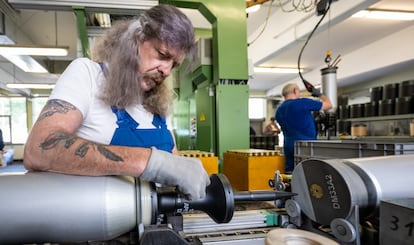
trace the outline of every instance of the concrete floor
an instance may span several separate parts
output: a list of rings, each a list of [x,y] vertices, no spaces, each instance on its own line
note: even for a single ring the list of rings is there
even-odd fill
[[[27,171],[24,167],[22,162],[20,161],[15,161],[5,166],[0,167],[0,174],[5,173],[22,173]]]

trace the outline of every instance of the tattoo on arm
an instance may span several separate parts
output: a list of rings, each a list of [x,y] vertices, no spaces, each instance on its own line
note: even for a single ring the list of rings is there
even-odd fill
[[[73,136],[67,134],[63,132],[52,132],[46,139],[46,140],[39,145],[42,150],[49,150],[55,148],[61,141],[67,150],[76,142],[77,138]],[[96,147],[99,153],[105,157],[106,159],[111,160],[117,162],[122,162],[123,158],[120,156],[109,150],[103,145],[93,143],[89,142],[81,143],[75,151],[75,155],[82,158],[85,157],[90,148],[91,145]]]
[[[62,132],[52,132],[45,140],[45,141],[40,144],[41,149],[44,150],[48,150],[53,148],[56,147],[57,144],[62,141],[65,142],[65,149],[67,145],[67,141],[69,137],[68,135]],[[74,139],[72,137],[71,141],[73,141],[72,144],[74,143]]]
[[[39,121],[43,119],[51,116],[55,114],[55,113],[59,113],[66,114],[68,111],[72,110],[76,110],[77,108],[71,104],[65,101],[57,99],[53,99],[48,101],[43,109],[42,113],[39,117],[38,119]]]
[[[87,153],[89,149],[88,143],[85,142],[83,143],[76,149],[75,154],[76,156],[80,156],[81,158],[85,157],[85,156]]]
[[[107,149],[103,146],[102,145],[98,145],[97,147],[98,151],[108,159],[118,162],[121,161],[123,161],[122,157],[119,156],[115,154],[111,151]]]

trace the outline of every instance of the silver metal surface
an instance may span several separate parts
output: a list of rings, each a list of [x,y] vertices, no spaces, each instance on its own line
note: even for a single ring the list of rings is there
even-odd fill
[[[210,232],[222,232],[230,230],[242,229],[255,228],[265,227],[267,226],[266,222],[268,213],[264,213],[260,210],[250,210],[246,211],[235,211],[232,220],[228,223],[218,224],[211,219],[207,214],[203,213],[183,214],[183,232],[187,234],[201,233]]]
[[[321,70],[322,76],[322,91],[330,100],[332,104],[332,108],[327,112],[335,112],[337,108],[337,84],[336,73],[337,67],[328,67]]]
[[[347,220],[339,218],[337,218],[332,221],[330,225],[332,231],[335,237],[339,239],[344,242],[351,243],[349,242],[354,242],[357,236],[357,231],[356,231],[354,226]]]
[[[414,155],[395,155],[389,156],[348,159],[333,159],[323,160],[311,159],[303,161],[295,168],[292,177],[292,192],[299,194],[292,199],[299,203],[300,207],[306,216],[317,223],[329,225],[331,221],[337,218],[348,219],[351,215],[354,207],[358,205],[361,218],[371,215],[377,210],[380,200],[388,200],[414,196],[414,178],[411,177],[414,170]]]
[[[257,228],[255,229],[240,229],[227,231],[223,231],[203,233],[194,234],[203,244],[226,245],[236,244],[239,245],[264,245],[266,236],[272,228]]]
[[[30,172],[25,174],[1,175],[0,180],[0,192],[2,208],[0,210],[0,244],[14,244],[75,241],[102,240],[109,240],[128,232],[136,226],[136,196],[134,178],[109,176],[101,177],[78,176],[39,172]]]

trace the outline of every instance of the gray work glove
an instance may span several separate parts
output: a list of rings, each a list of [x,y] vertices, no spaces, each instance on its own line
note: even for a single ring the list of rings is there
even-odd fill
[[[168,186],[177,186],[179,191],[184,194],[187,199],[191,200],[195,200],[204,198],[206,194],[206,188],[210,183],[209,177],[202,165],[200,160],[196,158],[183,157],[172,154],[165,151],[159,150],[152,146],[152,151],[146,167],[140,177],[141,179],[158,183]]]

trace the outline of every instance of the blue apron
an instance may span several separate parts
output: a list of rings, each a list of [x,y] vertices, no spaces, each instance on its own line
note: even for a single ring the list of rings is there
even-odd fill
[[[110,144],[113,145],[128,146],[149,148],[153,146],[160,150],[163,150],[171,153],[174,146],[174,142],[170,130],[168,130],[165,119],[158,115],[154,115],[152,123],[156,128],[141,129],[137,129],[139,123],[134,120],[124,109],[118,109],[115,107],[111,107],[112,111],[116,114],[117,118],[117,122],[118,127],[115,131]]]
[[[117,117],[117,122],[118,127],[115,131],[110,144],[113,145],[125,146],[140,147],[148,148],[152,147],[172,153],[174,146],[174,141],[170,132],[167,127],[165,118],[158,115],[154,115],[152,124],[157,128],[147,129],[137,129],[139,123],[134,120],[124,109],[118,109],[114,106],[110,107]],[[106,68],[103,63],[99,63],[100,67],[106,77]]]

